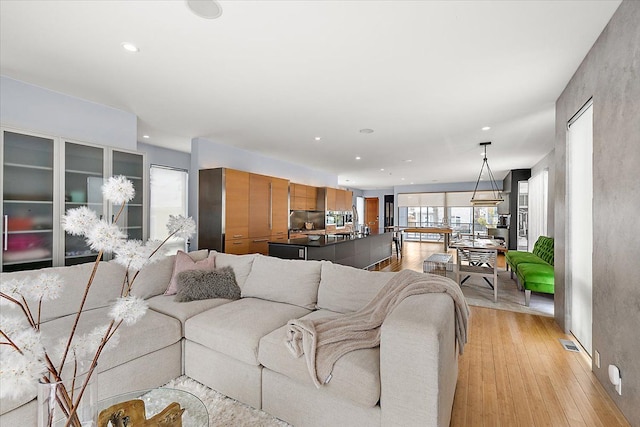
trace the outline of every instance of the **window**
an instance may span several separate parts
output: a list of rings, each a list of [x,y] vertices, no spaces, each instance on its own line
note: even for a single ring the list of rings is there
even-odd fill
[[[170,215],[180,215],[187,216],[188,196],[187,186],[188,178],[188,173],[184,170],[161,166],[152,165],[150,169],[150,238],[164,240],[168,232],[166,226]],[[174,254],[179,250],[185,250],[187,242],[183,239],[173,237],[165,245],[168,254]]]
[[[546,169],[541,172],[533,176],[529,179],[528,198],[528,204],[529,216],[528,251],[533,251],[533,247],[539,236],[547,236],[548,206],[548,170]]]
[[[441,226],[447,224],[452,228],[455,234],[460,234],[487,235],[487,226],[497,224],[498,220],[497,207],[474,207],[469,204],[473,192],[453,192],[451,193],[424,193],[398,194],[399,216],[399,225],[407,227],[422,227]],[[435,241],[443,237],[438,234],[407,233],[406,238],[410,240],[423,240]]]

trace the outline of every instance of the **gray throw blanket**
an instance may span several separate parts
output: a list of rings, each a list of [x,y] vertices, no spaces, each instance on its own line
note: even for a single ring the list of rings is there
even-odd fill
[[[287,336],[285,344],[295,357],[305,356],[306,363],[314,383],[318,388],[330,380],[334,364],[340,357],[353,350],[376,347],[380,344],[381,326],[384,320],[403,299],[410,296],[428,293],[445,293],[453,299],[455,308],[455,333],[461,355],[467,339],[467,328],[469,313],[469,308],[459,286],[450,279],[434,275],[421,273],[410,270],[402,270],[383,286],[374,299],[357,312],[315,320],[303,319],[293,319],[288,322]]]

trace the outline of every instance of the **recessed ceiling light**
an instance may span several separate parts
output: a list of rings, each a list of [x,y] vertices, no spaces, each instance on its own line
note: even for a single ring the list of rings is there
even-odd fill
[[[384,168],[381,168],[380,171],[384,171]]]
[[[486,131],[492,129],[490,128],[492,127],[486,126],[481,129],[484,131]]]
[[[186,0],[187,5],[190,10],[196,15],[203,18],[208,19],[214,19],[220,17],[222,14],[222,9],[219,3],[215,0]]]
[[[365,134],[370,134],[374,132],[374,130],[369,128],[362,128],[364,129],[360,129],[359,132]]]
[[[148,139],[151,137],[148,135],[143,135],[143,138]]]
[[[410,182],[411,185],[415,184],[413,183],[415,182]]]
[[[406,163],[412,162],[412,159],[406,159],[404,160],[402,161],[404,162],[408,162]]]
[[[406,178],[401,178],[402,181],[406,180],[404,179]]]
[[[360,156],[356,156],[355,159],[357,160],[361,160],[361,157]]]
[[[132,43],[128,42],[125,42],[121,43],[122,48],[129,52],[136,53],[140,51],[140,50],[137,46]]]
[[[316,138],[315,136],[315,141],[320,141],[321,139],[321,137],[317,136]]]

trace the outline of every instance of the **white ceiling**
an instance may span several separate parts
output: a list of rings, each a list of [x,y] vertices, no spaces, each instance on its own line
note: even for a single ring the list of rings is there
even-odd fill
[[[183,1],[13,1],[1,0],[0,5],[0,70],[3,75],[135,113],[138,118],[139,141],[189,152],[191,138],[198,136],[339,175],[339,185],[366,189],[418,183],[475,181],[482,163],[480,141],[493,141],[488,151],[489,164],[499,180],[511,169],[532,167],[554,147],[554,103],[621,1],[220,1],[224,13],[216,20],[201,19],[190,12]],[[134,42],[141,50],[135,55],[120,48],[123,41]],[[375,129],[373,134],[361,134],[362,128]]]

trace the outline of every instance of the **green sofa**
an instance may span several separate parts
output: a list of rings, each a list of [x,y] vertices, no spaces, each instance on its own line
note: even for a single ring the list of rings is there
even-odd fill
[[[540,236],[534,246],[533,252],[519,251],[508,251],[505,256],[507,269],[511,268],[511,279],[514,272],[516,275],[519,288],[525,290],[525,305],[529,307],[531,291],[552,294],[554,293],[554,239],[550,237]]]

